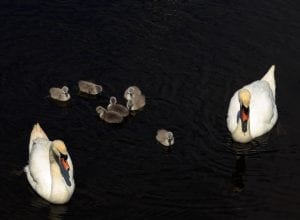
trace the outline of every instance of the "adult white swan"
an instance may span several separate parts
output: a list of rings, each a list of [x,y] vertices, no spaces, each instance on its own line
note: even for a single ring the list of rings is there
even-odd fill
[[[274,75],[275,69],[275,65],[272,65],[268,71],[262,79],[253,82],[236,91],[231,99],[228,110],[227,117],[227,126],[234,140],[241,143],[245,143],[249,142],[253,139],[266,133],[272,129],[276,122],[278,117],[277,109],[275,101],[275,90],[276,88]]]
[[[38,123],[35,124],[31,133],[29,145],[29,164],[23,169],[26,172],[28,181],[34,190],[42,197],[52,203],[61,204],[68,202],[74,192],[75,184],[73,177],[73,166],[71,158],[63,141],[59,140],[50,141],[45,133]]]

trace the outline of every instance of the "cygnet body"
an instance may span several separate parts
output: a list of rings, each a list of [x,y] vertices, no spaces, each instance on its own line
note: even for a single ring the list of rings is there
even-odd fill
[[[131,86],[127,88],[124,93],[124,97],[126,100],[130,100],[136,96],[138,96],[142,95],[142,93],[140,89],[136,86]]]
[[[166,146],[170,146],[174,144],[174,136],[172,132],[164,129],[160,129],[157,131],[156,140],[159,142],[163,145]]]
[[[91,95],[95,95],[100,94],[103,90],[102,86],[88,81],[80,80],[78,83],[78,84],[80,91],[81,92],[86,93]]]
[[[123,117],[124,117],[128,116],[129,112],[127,108],[125,106],[118,104],[117,105],[117,101],[116,97],[112,96],[111,98],[110,96],[110,102],[108,106],[107,105],[107,110],[109,111],[116,112],[122,116]]]
[[[143,95],[137,95],[139,96],[135,96],[131,99],[127,101],[127,105],[126,105],[129,110],[131,111],[135,111],[139,110],[145,106],[146,104],[145,100],[145,96]]]
[[[50,97],[53,99],[60,101],[68,101],[71,97],[68,91],[69,91],[68,87],[66,86],[61,87],[63,88],[58,88],[54,87],[50,88],[49,93],[50,93]]]
[[[107,111],[104,107],[100,106],[99,106],[96,108],[96,112],[100,115],[98,116],[106,122],[109,123],[121,123],[123,120],[123,118],[119,113],[111,111]]]

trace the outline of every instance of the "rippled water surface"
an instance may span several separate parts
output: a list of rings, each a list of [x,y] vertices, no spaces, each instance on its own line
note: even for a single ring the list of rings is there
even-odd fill
[[[0,99],[1,103],[0,112],[0,187],[0,219],[131,219],[161,218],[168,219],[300,219],[300,193],[299,98],[300,78],[299,49],[300,29],[299,2],[290,0],[245,1],[247,2],[187,0],[142,1],[9,1],[0,3]],[[27,163],[29,136],[35,122],[39,122],[51,139],[64,139],[74,164],[76,187],[75,192],[69,203],[59,206],[50,204],[42,199],[31,189],[22,170]],[[277,98],[279,121],[271,132],[247,145],[234,144],[226,127],[226,115],[229,101],[233,93],[243,85],[262,77],[271,64],[276,64]],[[95,111],[97,104],[106,105],[112,94],[124,105],[123,92],[129,85],[138,85],[146,96],[147,103],[143,111],[129,117],[120,125],[109,125],[100,120]],[[103,85],[103,94],[97,98],[83,97],[78,94],[77,82],[82,79],[91,80]],[[72,98],[66,107],[59,105],[48,97],[49,87],[69,85]],[[154,140],[158,128],[167,128],[174,132],[176,145],[170,150],[166,150]]]

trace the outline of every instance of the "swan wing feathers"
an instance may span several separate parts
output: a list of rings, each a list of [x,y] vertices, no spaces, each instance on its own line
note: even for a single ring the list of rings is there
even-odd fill
[[[240,104],[238,98],[238,91],[236,91],[230,101],[230,102],[227,115],[227,126],[230,132],[232,133],[236,129],[238,120],[238,116],[240,108]]]
[[[32,178],[35,183],[35,188],[37,192],[41,194],[41,196],[48,197],[51,193],[51,178],[50,167],[49,154],[49,150],[51,143],[52,142],[43,138],[38,138],[34,140],[33,141],[31,151],[29,155],[29,166],[28,164],[30,174]]]
[[[272,65],[267,72],[263,77],[261,80],[268,82],[271,89],[274,97],[275,97],[276,84],[275,79],[275,65]]]
[[[275,123],[277,119],[277,111],[275,102],[272,90],[268,82],[259,80],[243,87],[249,90],[251,94],[250,111],[250,130],[252,138],[260,136],[267,132],[272,128]],[[274,123],[275,117],[276,119]]]
[[[30,154],[33,143],[33,139],[34,140],[38,138],[43,138],[47,140],[49,140],[46,134],[43,130],[39,124],[40,123],[36,123],[33,127],[30,137],[29,148],[29,152]]]

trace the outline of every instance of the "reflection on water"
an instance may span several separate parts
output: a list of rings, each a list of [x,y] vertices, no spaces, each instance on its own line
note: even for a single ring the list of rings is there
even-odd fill
[[[174,145],[169,146],[165,146],[163,145],[160,147],[164,150],[162,151],[167,154],[172,152],[172,151],[174,147]]]
[[[235,192],[241,192],[244,188],[244,183],[243,178],[245,175],[246,168],[245,159],[245,155],[236,155],[236,162],[235,169],[232,175],[232,191]]]
[[[247,156],[251,155],[253,157],[257,156],[259,153],[268,151],[268,141],[270,134],[271,133],[268,133],[255,139],[248,143],[241,144],[231,140],[232,141],[231,145],[232,147],[231,149],[235,155],[236,160],[235,167],[235,168],[232,174],[232,191],[235,192],[239,192],[243,191],[244,187],[245,187],[244,180],[243,180],[246,173],[246,163],[245,161]]]
[[[50,98],[48,99],[51,99],[51,102],[58,106],[63,108],[67,107],[71,107],[70,106],[72,103],[72,99],[71,99],[67,101],[63,101],[55,100]]]
[[[139,1],[29,1],[10,1],[1,8],[0,18],[5,21],[0,26],[0,50],[2,54],[0,61],[0,125],[0,181],[2,185],[0,215],[6,212],[8,217],[0,216],[1,219],[36,219],[57,218],[70,219],[74,216],[84,219],[121,219],[139,219],[174,216],[180,219],[220,219],[238,217],[252,219],[266,215],[275,220],[280,209],[283,219],[299,219],[300,177],[300,150],[298,138],[291,136],[298,132],[299,104],[293,98],[294,93],[288,94],[299,85],[299,63],[295,57],[299,50],[297,46],[300,38],[298,1],[265,0],[241,1],[237,4],[229,4],[225,1]],[[24,167],[28,162],[28,142],[31,129],[37,121],[42,124],[50,138],[65,140],[72,157],[76,190],[67,206],[53,206],[39,198],[31,189],[25,176],[8,175],[10,171]],[[227,129],[225,116],[232,93],[240,86],[259,78],[264,70],[273,63],[277,65],[278,101],[279,119],[286,131],[272,132],[247,144],[232,143]],[[142,112],[134,112],[119,125],[111,125],[102,122],[95,110],[97,105],[107,106],[110,96],[115,95],[124,106],[123,92],[130,85],[138,85],[145,94],[147,103]],[[165,126],[175,131],[176,144],[171,148],[165,149],[155,141],[155,131]],[[104,89],[102,95],[90,97],[79,93],[78,82],[82,79],[100,82]],[[69,103],[57,103],[49,97],[49,88],[55,85],[69,85],[71,98]],[[228,195],[228,183],[233,184],[233,190],[243,192]]]
[[[48,216],[49,216],[49,220],[59,220],[63,219],[64,214],[67,213],[68,208],[67,207],[66,205],[50,205],[50,208]]]
[[[49,213],[47,215],[49,220],[59,220],[64,219],[64,215],[67,213],[68,209],[67,205],[57,205],[51,204],[38,196],[39,195],[37,195],[33,197],[31,204],[32,207],[34,207],[38,210],[45,210]]]
[[[82,97],[80,98],[89,99],[94,99],[94,100],[100,97],[101,95],[102,94],[92,95],[85,93],[84,93],[80,91],[78,93],[78,96]]]
[[[268,133],[264,135],[256,138],[250,142],[248,143],[241,144],[236,142],[231,139],[229,145],[232,152],[237,155],[254,155],[259,153],[268,151],[272,149],[272,147],[268,145],[268,141],[271,133]]]

